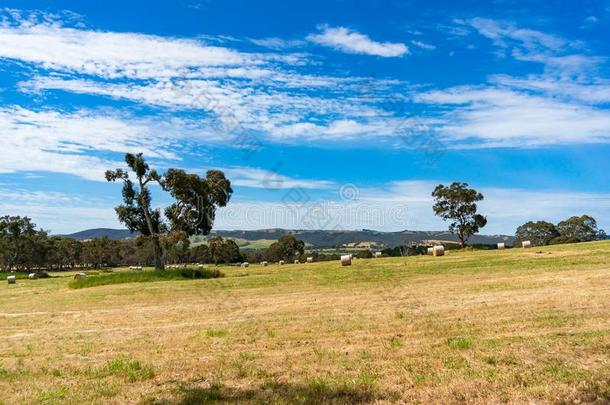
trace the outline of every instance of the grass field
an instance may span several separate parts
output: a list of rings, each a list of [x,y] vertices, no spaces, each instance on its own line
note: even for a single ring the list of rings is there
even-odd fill
[[[353,266],[342,268],[337,262],[296,265],[221,269],[225,278],[110,285],[80,289],[68,289],[69,276],[0,285],[0,403],[141,403],[145,404],[250,403],[524,403],[610,403],[610,241],[584,244],[501,251],[451,252],[446,256],[356,260]]]

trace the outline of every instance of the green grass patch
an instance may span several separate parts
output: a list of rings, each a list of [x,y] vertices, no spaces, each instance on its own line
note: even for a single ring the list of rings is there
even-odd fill
[[[227,332],[224,330],[208,330],[207,329],[206,334],[208,337],[222,337],[226,336]]]
[[[178,280],[193,279],[206,279],[224,277],[223,273],[215,269],[178,269],[159,271],[127,272],[113,273],[87,277],[87,278],[73,280],[69,283],[69,287],[75,289],[92,287],[106,285],[129,283],[148,282]]]
[[[451,337],[447,338],[446,343],[450,348],[455,349],[468,349],[472,347],[473,342],[471,338],[466,336],[458,336],[456,337]]]
[[[144,365],[139,362],[140,361],[121,358],[117,358],[108,362],[102,366],[94,368],[89,371],[90,376],[96,378],[102,378],[110,376],[114,376],[121,377],[130,382],[140,381],[154,378],[155,374],[153,367],[149,365]]]

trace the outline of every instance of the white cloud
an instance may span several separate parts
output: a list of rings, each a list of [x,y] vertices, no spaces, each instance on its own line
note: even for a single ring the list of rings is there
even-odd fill
[[[605,143],[610,141],[610,111],[589,106],[570,103],[550,98],[507,89],[486,87],[480,88],[464,86],[441,91],[433,91],[417,95],[416,100],[426,103],[446,106],[450,109],[446,114],[446,122],[440,126],[439,131],[451,141],[469,141],[466,147],[515,147],[578,143]]]
[[[547,73],[565,77],[572,77],[577,74],[587,76],[601,63],[605,61],[604,57],[592,56],[587,54],[583,44],[579,41],[571,41],[558,36],[531,29],[519,27],[510,22],[481,18],[475,18],[468,21],[458,21],[458,23],[473,27],[481,35],[491,40],[496,47],[508,51],[511,56],[518,60],[540,63],[544,65]]]
[[[40,227],[55,234],[65,234],[80,231],[84,229],[102,227],[123,228],[117,219],[113,208],[102,201],[80,195],[55,192],[32,191],[4,186],[0,188],[0,193],[3,197],[0,201],[0,212],[29,217]]]
[[[436,48],[436,46],[420,41],[416,40],[412,40],[411,43],[413,45],[419,48],[426,50],[435,50]]]
[[[332,27],[324,26],[321,33],[317,34],[310,34],[306,39],[317,44],[333,48],[347,53],[364,54],[385,57],[399,57],[409,53],[409,49],[406,45],[401,43],[381,42],[374,41],[368,36],[344,27]]]
[[[305,41],[299,40],[288,40],[276,37],[271,37],[269,38],[251,38],[249,39],[253,44],[270,49],[281,50],[289,48],[298,47],[305,45]]]
[[[138,119],[123,115],[115,110],[93,112],[84,110],[71,113],[65,113],[58,111],[34,111],[18,107],[2,107],[0,111],[0,133],[4,134],[0,139],[0,173],[38,171],[44,171],[71,174],[91,180],[104,181],[103,173],[106,169],[117,166],[117,162],[97,155],[92,152],[117,154],[142,152],[150,158],[164,160],[175,160],[180,158],[174,148],[175,141],[184,138],[194,139],[207,136],[204,129],[184,120],[173,119],[154,121],[142,118]]]
[[[369,92],[385,90],[387,84],[380,82],[378,87],[364,83],[363,98],[348,95],[350,90],[335,89],[346,96],[335,98],[323,98],[295,92],[276,92],[270,95],[266,89],[254,88],[238,83],[230,83],[213,80],[161,81],[154,84],[136,85],[105,83],[89,80],[72,80],[40,77],[21,84],[22,90],[32,92],[55,89],[77,93],[101,95],[121,99],[126,99],[149,105],[203,111],[210,114],[203,119],[216,131],[219,138],[242,131],[253,130],[275,141],[293,141],[304,138],[321,140],[329,136],[336,140],[348,140],[357,135],[368,136],[392,136],[394,128],[400,124],[399,118],[387,117],[394,111],[384,111],[374,106],[379,100]],[[396,102],[405,103],[400,98]],[[343,119],[333,119],[340,115]],[[342,86],[337,82],[336,87]]]
[[[195,40],[164,37],[134,33],[105,32],[63,27],[56,24],[47,23],[34,24],[17,19],[0,24],[0,58],[12,59],[35,64],[46,69],[75,72],[106,78],[123,78],[142,79],[179,77],[185,75],[196,75],[199,68],[212,67],[245,66],[254,67],[272,62],[302,63],[298,55],[263,53],[245,53],[222,47],[207,45]]]
[[[505,75],[496,75],[491,77],[492,82],[505,87],[536,92],[550,97],[583,102],[587,104],[601,104],[610,102],[610,80],[598,79],[585,83],[569,80],[562,80],[554,77],[533,75],[523,78],[517,78]]]
[[[219,168],[224,172],[234,185],[245,187],[266,189],[271,190],[290,189],[294,188],[311,189],[326,189],[334,187],[335,183],[325,180],[298,179],[283,175],[278,171],[247,167],[230,167],[226,168]]]

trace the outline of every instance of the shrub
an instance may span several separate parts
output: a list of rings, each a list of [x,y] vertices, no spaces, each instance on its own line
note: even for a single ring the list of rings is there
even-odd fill
[[[192,269],[184,268],[182,269],[176,269],[160,271],[126,272],[104,274],[73,280],[69,283],[69,287],[74,289],[114,284],[163,281],[193,279],[206,279],[224,277],[223,273],[215,269]]]

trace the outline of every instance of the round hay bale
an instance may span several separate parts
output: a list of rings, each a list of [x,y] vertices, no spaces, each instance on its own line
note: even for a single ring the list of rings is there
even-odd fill
[[[16,284],[16,276],[12,275],[11,276],[7,276],[7,280],[8,284]]]
[[[262,261],[261,264],[263,267],[267,267],[268,266],[268,262],[266,261]]]
[[[313,257],[307,257],[306,262],[309,263],[313,263],[314,260]]]
[[[297,258],[297,260],[294,260],[294,264],[300,264],[300,262]]]
[[[352,259],[351,255],[342,255],[340,259],[341,261],[342,266],[350,266],[351,264]]]
[[[497,248],[498,250],[502,250],[505,249],[505,243],[497,243]]]
[[[36,273],[31,273],[29,274],[28,275],[28,279],[33,280],[38,279],[38,274]]]
[[[279,265],[284,265],[285,263],[285,261],[284,260],[280,260],[279,263]]]
[[[382,252],[375,252],[374,255],[375,258],[379,258],[382,257]]]
[[[522,247],[525,248],[531,248],[532,246],[531,241],[523,241],[522,243]]]
[[[428,249],[427,247],[427,254],[429,255],[433,255],[434,249],[433,247],[429,247]]]
[[[249,262],[243,262],[241,265],[241,267],[245,268],[249,267]]]
[[[436,245],[433,249],[433,256],[444,256],[445,251],[444,250],[444,246],[440,245]]]
[[[85,273],[81,272],[76,274],[75,273],[74,278],[75,280],[82,279],[86,278],[87,277]]]

